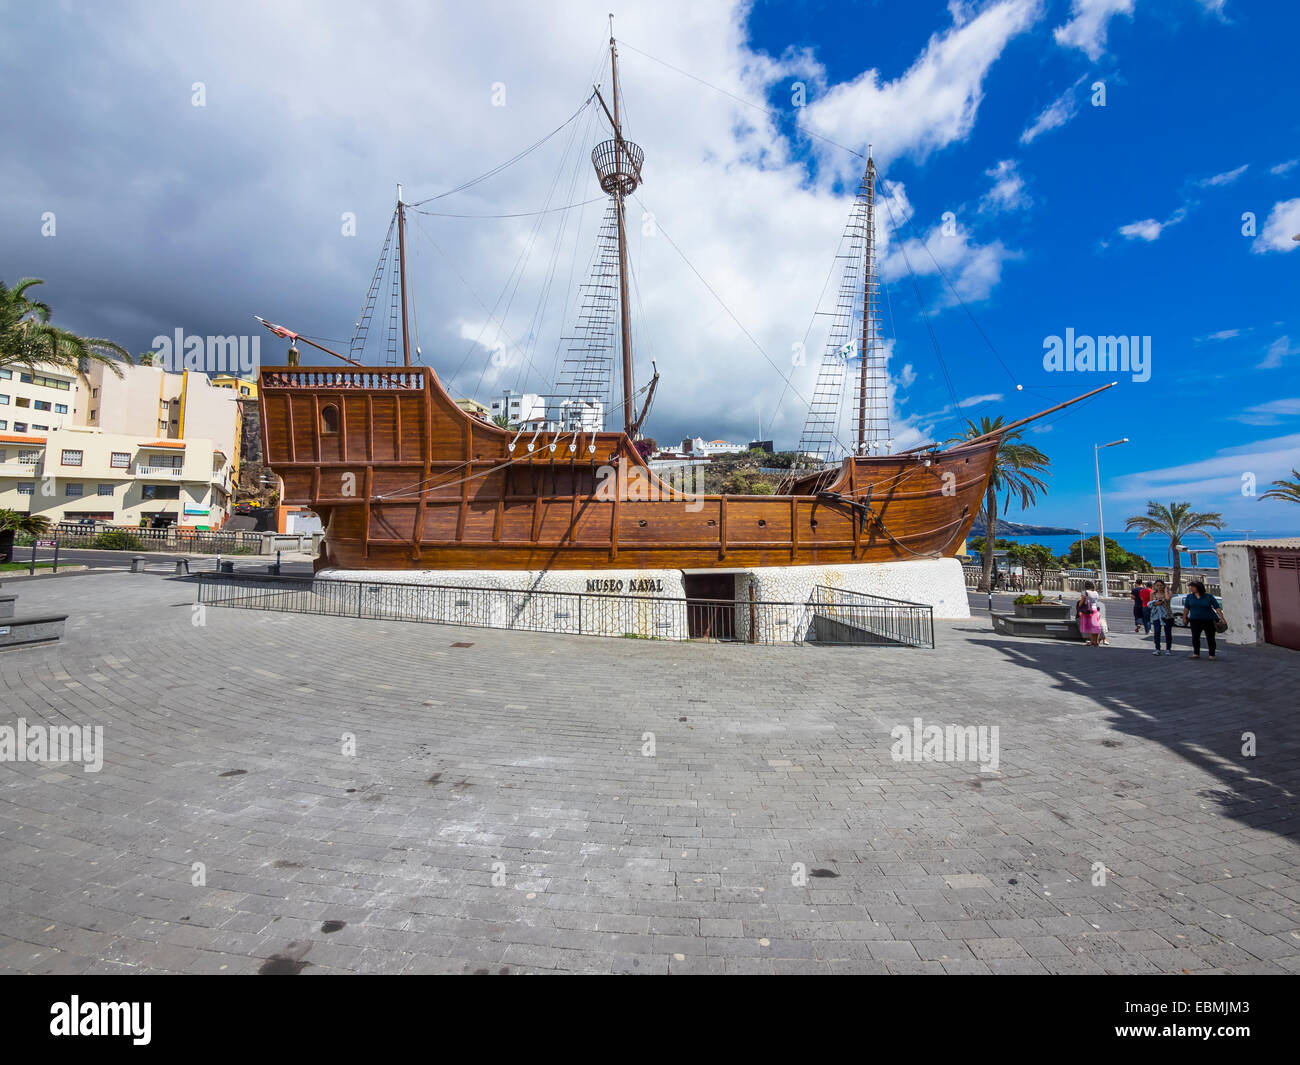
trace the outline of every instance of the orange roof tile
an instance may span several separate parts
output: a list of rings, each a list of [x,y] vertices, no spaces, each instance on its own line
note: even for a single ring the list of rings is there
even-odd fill
[[[159,448],[173,448],[184,449],[185,445],[183,441],[176,441],[156,441],[138,444],[140,447]]]
[[[7,443],[17,443],[22,444],[26,443],[35,444],[46,444],[46,437],[34,437],[22,435],[14,435],[0,434],[0,442]]]

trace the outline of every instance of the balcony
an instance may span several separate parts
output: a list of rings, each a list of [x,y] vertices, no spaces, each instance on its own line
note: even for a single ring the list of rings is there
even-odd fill
[[[21,477],[34,476],[39,463],[35,461],[29,463],[16,461],[0,462],[0,477]]]
[[[150,479],[178,480],[182,479],[183,469],[179,467],[165,466],[150,466],[137,464],[135,470],[135,476]]]

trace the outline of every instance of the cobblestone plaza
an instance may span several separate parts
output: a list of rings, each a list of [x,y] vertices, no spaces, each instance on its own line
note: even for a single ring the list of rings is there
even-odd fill
[[[193,583],[150,573],[107,572],[14,583],[26,608],[70,614],[61,643],[0,654],[0,725],[103,727],[103,766],[10,760],[0,765],[0,970],[8,972],[436,972],[1275,973],[1300,971],[1300,870],[1295,652],[1228,646],[1216,662],[1151,656],[1148,642],[1117,632],[1108,648],[997,636],[985,616],[936,624],[936,649],[744,645],[587,638],[196,607]],[[917,724],[997,729],[997,770],[962,761],[899,758],[897,736]]]

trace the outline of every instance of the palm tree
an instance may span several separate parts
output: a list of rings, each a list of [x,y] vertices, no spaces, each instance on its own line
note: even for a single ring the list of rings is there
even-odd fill
[[[1001,439],[980,514],[984,520],[986,543],[995,544],[998,513],[998,494],[1003,494],[1002,511],[1006,512],[1012,498],[1018,499],[1021,509],[1033,506],[1039,492],[1046,493],[1047,485],[1041,476],[1049,476],[1050,459],[1036,447],[1021,442],[1021,432],[1006,433]],[[949,444],[984,436],[995,432],[1005,423],[1001,415],[992,420],[983,415],[978,425],[969,419],[962,434],[948,439]],[[994,554],[992,548],[981,552],[983,571],[979,590],[991,590]]]
[[[1293,467],[1291,478],[1272,481],[1272,487],[1261,495],[1260,499],[1274,499],[1296,503],[1300,503],[1300,472]]]
[[[0,280],[0,367],[17,364],[32,370],[43,366],[84,374],[85,362],[98,362],[110,367],[118,377],[123,375],[118,361],[131,362],[131,354],[113,341],[103,338],[87,338],[50,324],[51,310],[49,304],[27,297],[27,290],[45,282],[35,278],[24,278],[11,288]]]
[[[1172,586],[1171,593],[1176,595],[1180,591],[1181,569],[1181,556],[1176,547],[1191,533],[1200,533],[1213,543],[1213,537],[1207,530],[1224,528],[1226,524],[1218,512],[1199,513],[1191,511],[1191,503],[1171,503],[1167,506],[1149,500],[1146,515],[1129,517],[1126,521],[1126,531],[1139,530],[1139,539],[1149,534],[1168,536],[1170,549],[1173,559]]]
[[[515,428],[508,415],[503,413],[492,417],[492,423],[504,429],[510,430]]]
[[[35,515],[3,508],[0,508],[0,562],[10,561],[12,557],[15,533],[20,532],[37,536],[46,533],[49,527],[49,519],[41,515]]]

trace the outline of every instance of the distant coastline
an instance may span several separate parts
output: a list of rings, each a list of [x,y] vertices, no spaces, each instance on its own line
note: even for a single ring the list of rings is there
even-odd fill
[[[1079,530],[1052,526],[1023,524],[1004,520],[999,518],[997,522],[997,536],[1070,535],[1077,535]],[[984,523],[977,519],[971,530],[970,536],[981,536],[985,535]]]

